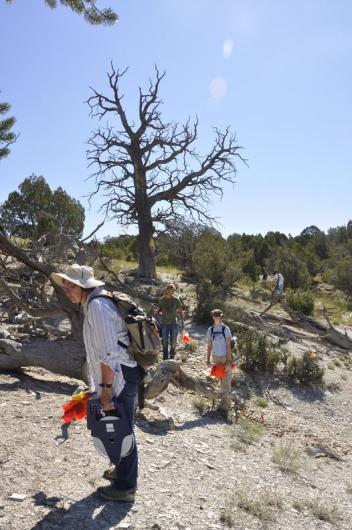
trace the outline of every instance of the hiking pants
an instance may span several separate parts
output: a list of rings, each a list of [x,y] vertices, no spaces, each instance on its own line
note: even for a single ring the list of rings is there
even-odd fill
[[[230,410],[232,401],[231,396],[231,390],[232,372],[231,367],[225,367],[225,374],[224,378],[220,382],[220,408],[226,411]]]
[[[122,371],[125,381],[124,387],[117,399],[118,402],[123,402],[125,407],[126,414],[133,431],[134,431],[136,397],[141,377],[141,371],[140,366],[132,367],[121,365]],[[135,439],[133,448],[129,454],[122,458],[117,468],[117,478],[112,485],[115,489],[122,490],[135,490],[137,486],[138,464],[137,444]]]
[[[171,359],[175,357],[176,350],[176,346],[178,330],[178,326],[175,322],[174,324],[162,324],[161,328],[162,334],[163,356],[163,360],[171,358]],[[169,342],[169,338],[171,338],[171,347],[169,352],[168,348]]]

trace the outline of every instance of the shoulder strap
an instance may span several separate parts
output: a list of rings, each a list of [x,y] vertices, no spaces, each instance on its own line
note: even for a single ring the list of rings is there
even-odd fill
[[[88,304],[94,299],[99,297],[106,298],[110,299],[118,309],[122,318],[124,319],[134,311],[138,309],[140,314],[140,311],[134,300],[124,293],[122,293],[117,291],[113,291],[106,294],[102,294],[98,293],[97,295],[93,296],[89,299]]]
[[[88,299],[87,306],[89,305],[91,301],[97,298],[107,298],[111,300],[112,301],[114,301],[112,296],[108,294],[98,294],[93,296]]]
[[[222,327],[221,331],[218,331],[214,332],[214,326],[211,327],[211,337],[213,341],[215,336],[215,335],[222,334],[225,340],[226,340],[226,337],[225,332],[226,326],[224,325],[222,325]]]

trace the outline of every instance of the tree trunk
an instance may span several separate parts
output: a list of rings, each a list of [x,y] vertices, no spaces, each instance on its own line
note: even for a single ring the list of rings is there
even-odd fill
[[[154,229],[150,215],[150,212],[144,210],[149,207],[147,205],[143,207],[143,212],[140,213],[138,222],[139,230],[138,244],[139,252],[139,257],[138,276],[149,279],[156,279],[155,250],[155,244],[153,238]]]
[[[0,339],[0,370],[11,370],[22,367],[31,366],[40,366],[54,373],[82,380],[87,383],[87,377],[86,356],[83,344],[72,339],[52,340],[38,338],[28,343],[24,344],[8,339]],[[157,366],[152,379],[145,387],[144,395],[146,399],[152,399],[156,397],[166,389],[170,382],[175,385],[186,390],[190,390],[210,400],[218,398],[218,392],[213,385],[197,377],[193,377],[185,373],[176,360],[166,360]]]
[[[31,366],[40,366],[54,373],[87,381],[86,370],[86,356],[83,343],[70,339],[63,339],[49,340],[46,338],[39,338],[27,343],[22,343],[7,339],[0,339],[0,370],[11,370],[22,367]]]

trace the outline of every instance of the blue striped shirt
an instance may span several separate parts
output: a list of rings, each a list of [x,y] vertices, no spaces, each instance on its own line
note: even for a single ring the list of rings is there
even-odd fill
[[[101,363],[105,364],[113,371],[115,375],[112,388],[114,396],[118,396],[121,392],[125,384],[121,368],[121,364],[132,367],[136,366],[137,363],[130,357],[126,349],[118,344],[119,339],[124,344],[129,345],[129,339],[126,325],[113,301],[106,298],[96,298],[89,303],[90,299],[98,294],[104,294],[107,292],[99,286],[90,293],[84,307],[85,317],[83,327],[83,337],[87,356],[89,383],[92,391],[97,392],[100,396],[101,370]]]

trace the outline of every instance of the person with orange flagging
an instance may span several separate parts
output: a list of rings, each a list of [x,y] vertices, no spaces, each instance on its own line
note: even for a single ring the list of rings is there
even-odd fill
[[[220,401],[219,408],[223,413],[228,413],[231,408],[231,388],[232,372],[231,368],[232,362],[232,352],[231,345],[232,335],[230,329],[223,322],[223,312],[219,309],[214,309],[211,313],[213,321],[213,325],[209,327],[206,334],[207,344],[207,365],[211,366],[211,355],[214,365],[212,371],[215,370],[212,375],[220,379]]]

